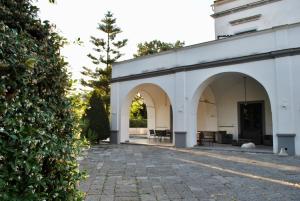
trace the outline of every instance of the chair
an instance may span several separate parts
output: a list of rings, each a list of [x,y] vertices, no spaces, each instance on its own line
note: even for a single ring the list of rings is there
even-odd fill
[[[172,142],[172,136],[173,138],[172,133],[173,132],[169,129],[167,129],[166,132],[166,137],[170,139],[170,142]]]
[[[202,134],[201,131],[197,131],[197,145],[201,145],[202,142],[201,141]]]
[[[165,135],[166,137],[166,133],[165,130],[155,130],[156,135],[159,139],[159,141],[162,141],[162,139]]]
[[[167,130],[161,130],[161,141],[164,140],[165,137],[167,137]]]
[[[197,140],[199,145],[205,145],[205,143],[208,143],[208,146],[213,146],[213,144],[215,141],[215,132],[207,131],[202,131],[198,132],[199,134],[199,136]]]
[[[156,133],[154,129],[149,129],[149,136],[150,134],[149,139],[149,144],[150,142],[151,137],[155,139],[156,137]]]
[[[216,134],[216,142],[220,144],[232,144],[233,135],[231,134],[227,134],[227,132],[225,131],[218,131]]]

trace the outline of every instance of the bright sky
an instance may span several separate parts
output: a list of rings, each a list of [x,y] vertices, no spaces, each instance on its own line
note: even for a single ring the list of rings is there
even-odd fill
[[[214,0],[125,0],[57,0],[57,4],[51,4],[46,0],[41,0],[36,4],[40,9],[40,17],[44,20],[48,20],[56,25],[60,33],[70,41],[75,41],[79,36],[84,43],[82,46],[71,43],[64,48],[62,52],[69,62],[73,78],[78,79],[83,66],[93,67],[90,61],[86,55],[91,52],[93,47],[89,41],[91,36],[102,37],[104,36],[96,29],[97,25],[108,10],[112,12],[117,20],[117,25],[124,31],[120,34],[119,39],[128,38],[128,45],[122,49],[124,56],[119,60],[124,60],[132,58],[137,49],[136,47],[138,43],[156,39],[167,42],[174,42],[177,40],[185,41],[186,45],[190,45],[214,39],[214,27],[213,20],[210,16],[212,13],[211,5]]]

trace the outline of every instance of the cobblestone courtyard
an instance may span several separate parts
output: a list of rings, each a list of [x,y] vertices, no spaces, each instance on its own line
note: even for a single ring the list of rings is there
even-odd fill
[[[86,201],[134,201],[138,200],[143,201],[152,201],[156,200],[163,201],[177,201],[181,200],[192,201],[196,200],[207,201],[265,201],[269,200],[274,201],[300,201],[300,157],[281,157],[270,154],[261,154],[234,152],[201,150],[193,149],[177,149],[169,147],[148,146],[136,145],[100,145],[91,148],[88,153],[87,157],[81,161],[81,169],[86,169],[90,176],[86,181],[81,183],[80,188],[87,193]]]

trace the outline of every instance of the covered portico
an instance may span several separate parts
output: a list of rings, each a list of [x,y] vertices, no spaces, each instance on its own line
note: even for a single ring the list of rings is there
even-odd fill
[[[255,143],[257,145],[272,145],[273,132],[271,107],[268,95],[263,86],[254,79],[244,74],[238,73],[221,73],[206,81],[206,87],[199,98],[197,113],[197,132],[202,133],[213,134],[214,138],[221,138],[213,140],[222,144],[228,144],[239,145],[247,141]],[[198,136],[198,142],[201,142],[200,136]],[[226,138],[223,141],[222,138]]]
[[[111,126],[112,132],[111,143],[120,143],[128,141],[128,108],[134,94],[143,86],[155,86],[167,96],[173,111],[173,123],[172,128],[175,147],[191,147],[197,144],[197,131],[201,130],[212,131],[225,131],[233,135],[233,139],[249,138],[263,144],[266,135],[273,139],[273,152],[278,153],[279,148],[287,148],[289,154],[295,154],[300,155],[300,126],[296,122],[300,122],[300,94],[295,92],[300,90],[300,81],[298,77],[300,73],[300,41],[296,39],[300,33],[300,23],[288,25],[244,35],[237,36],[226,39],[213,41],[170,51],[151,56],[147,56],[118,63],[113,66],[112,77],[111,104]],[[241,116],[254,115],[256,111],[260,111],[258,116],[243,124]],[[244,115],[243,111],[251,111]],[[244,127],[252,123],[252,127]],[[253,128],[258,128],[255,132]]]
[[[163,132],[163,131],[167,132],[166,134],[170,135],[170,133],[173,133],[172,124],[172,105],[170,100],[168,96],[162,88],[157,85],[150,83],[143,83],[133,88],[128,94],[123,103],[122,108],[122,114],[121,118],[123,130],[121,132],[121,137],[120,141],[125,142],[130,141],[130,134],[129,129],[130,131],[129,120],[129,111],[132,101],[136,94],[142,97],[145,105],[146,105],[147,117],[147,126],[146,133],[149,140],[145,140],[149,142],[151,137],[159,137],[159,132]],[[174,136],[168,136],[170,140]],[[152,135],[155,134],[155,136]]]

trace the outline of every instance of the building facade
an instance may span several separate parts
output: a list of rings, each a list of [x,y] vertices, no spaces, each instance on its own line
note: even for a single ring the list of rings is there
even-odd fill
[[[290,155],[300,155],[300,39],[300,1],[296,0],[220,0],[214,2],[213,6],[216,30],[216,40],[126,61],[114,64],[112,71],[111,100],[111,143],[118,143],[129,141],[129,109],[132,100],[137,93],[141,94],[147,107],[148,121],[148,129],[170,129],[173,134],[173,142],[176,147],[191,147],[197,144],[197,131],[225,131],[233,135],[234,140],[250,139],[256,144],[272,145],[275,154],[282,148],[286,149]]]

